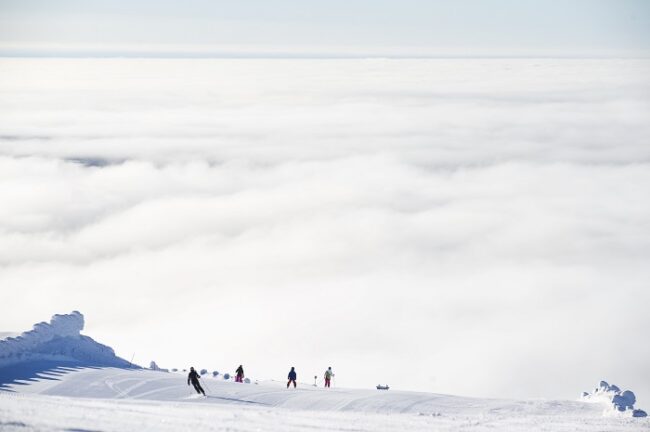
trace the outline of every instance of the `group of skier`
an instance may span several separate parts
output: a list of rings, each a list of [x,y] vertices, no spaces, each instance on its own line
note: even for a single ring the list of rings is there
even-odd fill
[[[192,366],[188,375],[187,383],[192,385],[198,394],[201,394],[205,396],[205,392],[200,383],[199,380],[201,378],[199,372],[198,374]],[[287,387],[288,389],[292,383],[295,389],[297,386],[297,374],[295,367],[291,367],[288,377]],[[331,366],[324,373],[324,388],[330,388],[332,379],[334,376]],[[244,370],[241,364],[236,370],[235,382],[243,383],[244,377]],[[314,386],[316,386],[315,382]]]
[[[334,376],[334,374],[331,367],[328,367],[323,376],[324,380],[324,388],[331,388],[331,381]],[[295,389],[297,385],[296,383],[297,374],[294,367],[291,367],[288,377],[287,387],[288,389],[292,383]],[[317,386],[316,382],[317,376],[315,378],[314,386]]]

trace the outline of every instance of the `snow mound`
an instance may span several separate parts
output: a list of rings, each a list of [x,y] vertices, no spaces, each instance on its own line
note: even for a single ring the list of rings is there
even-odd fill
[[[582,400],[590,402],[596,402],[605,403],[609,409],[605,411],[605,415],[619,415],[635,417],[646,417],[647,413],[640,409],[635,409],[636,397],[632,391],[628,390],[623,391],[616,385],[611,385],[605,381],[601,381],[593,393],[583,392],[582,396]]]
[[[84,316],[77,310],[69,314],[61,315],[57,314],[53,316],[49,323],[43,322],[35,324],[32,330],[27,331],[16,337],[10,337],[0,340],[0,368],[18,364],[39,361],[69,362],[91,366],[105,366],[124,367],[129,366],[129,362],[116,356],[112,348],[101,344],[89,337],[79,334],[84,327]]]

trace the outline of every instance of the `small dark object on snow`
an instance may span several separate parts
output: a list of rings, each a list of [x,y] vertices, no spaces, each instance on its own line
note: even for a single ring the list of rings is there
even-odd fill
[[[383,385],[379,384],[376,386],[377,390],[389,390],[389,386],[387,385]]]

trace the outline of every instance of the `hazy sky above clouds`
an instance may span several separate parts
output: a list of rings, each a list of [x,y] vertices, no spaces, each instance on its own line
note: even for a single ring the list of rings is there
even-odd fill
[[[0,0],[0,54],[9,55],[216,55],[286,55],[469,56],[483,55],[544,56],[647,56],[650,49],[650,4],[645,0],[474,0],[437,1],[425,0],[245,0],[231,1],[189,0],[183,2],[164,0],[57,0]]]
[[[78,309],[86,315],[87,333],[143,365],[154,359],[164,367],[204,367],[226,371],[242,363],[253,378],[284,378],[288,366],[296,366],[305,381],[332,365],[339,385],[369,387],[381,382],[399,388],[495,397],[576,397],[603,378],[637,392],[641,406],[650,399],[648,328],[650,236],[649,60],[338,60],[2,59],[0,65],[0,331],[22,331],[54,314]]]

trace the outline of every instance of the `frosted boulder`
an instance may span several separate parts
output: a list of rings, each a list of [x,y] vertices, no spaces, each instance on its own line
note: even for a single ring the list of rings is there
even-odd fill
[[[202,376],[207,374],[208,373],[207,369],[201,369],[200,371],[200,375],[202,375]]]
[[[72,313],[64,315],[57,314],[53,316],[50,322],[51,327],[55,330],[56,334],[63,337],[68,336],[74,337],[79,336],[80,332],[84,327],[84,317],[79,311],[73,311]]]
[[[150,369],[156,371],[165,372],[169,372],[169,369],[164,368],[160,368],[155,361],[151,361],[150,365]]]
[[[610,384],[605,381],[601,381],[593,393],[583,392],[581,398],[586,401],[593,402],[600,402],[608,406],[606,413],[618,413],[619,415],[635,417],[643,417],[647,415],[643,410],[633,409],[636,402],[636,395],[630,390],[621,391],[618,386]]]
[[[624,411],[629,408],[629,409],[633,409],[633,407],[636,402],[636,398],[633,392],[627,390],[619,394],[615,394],[612,399],[612,402],[619,411]]]

